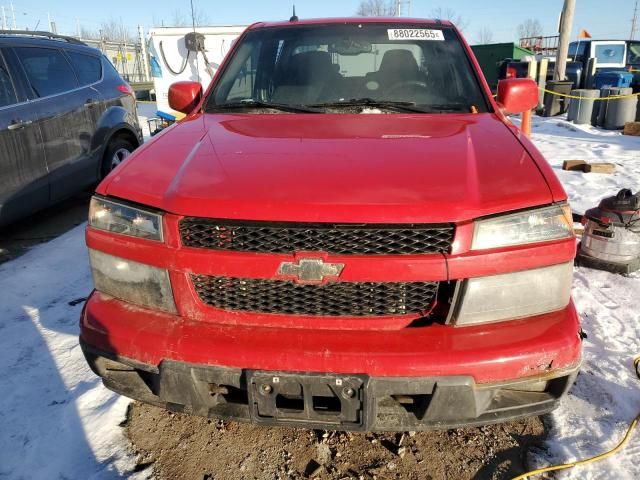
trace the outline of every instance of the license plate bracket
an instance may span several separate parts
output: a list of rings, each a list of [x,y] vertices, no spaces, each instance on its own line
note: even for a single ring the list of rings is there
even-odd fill
[[[262,371],[248,372],[248,386],[252,417],[257,423],[270,424],[304,424],[310,426],[356,429],[364,425],[365,393],[365,378],[351,375],[319,374],[303,374]]]

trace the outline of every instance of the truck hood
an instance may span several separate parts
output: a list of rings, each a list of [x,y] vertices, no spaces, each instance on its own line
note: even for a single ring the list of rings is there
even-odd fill
[[[258,220],[394,223],[460,222],[491,214],[551,203],[553,199],[547,183],[529,154],[507,126],[493,114],[415,115],[393,114],[264,114],[224,115],[204,114],[181,122],[155,137],[112,173],[98,189],[99,193],[140,203],[179,215]]]

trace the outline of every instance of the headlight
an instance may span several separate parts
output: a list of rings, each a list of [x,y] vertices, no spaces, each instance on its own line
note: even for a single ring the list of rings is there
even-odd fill
[[[571,210],[568,204],[564,204],[520,212],[487,219],[475,221],[472,249],[477,250],[524,244],[567,238],[573,236],[573,223]]]
[[[491,322],[526,317],[556,311],[566,307],[570,300],[570,296],[573,268],[573,262],[511,273],[473,278],[463,281],[459,303],[454,314],[454,324],[459,325],[466,325]]]
[[[89,256],[95,288],[101,292],[130,303],[172,313],[176,311],[170,280],[167,270],[162,269],[106,254],[89,248]]]
[[[89,226],[119,234],[160,241],[163,241],[162,222],[162,217],[160,214],[97,197],[92,197],[89,212]]]

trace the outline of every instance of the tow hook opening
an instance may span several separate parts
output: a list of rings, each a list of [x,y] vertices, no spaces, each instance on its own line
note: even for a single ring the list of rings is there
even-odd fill
[[[432,396],[431,394],[402,394],[400,395],[392,395],[391,398],[397,402],[406,412],[415,416],[418,420],[422,420],[430,403]]]
[[[246,405],[248,402],[248,394],[246,390],[228,385],[209,383],[209,392],[212,397],[217,400],[222,400],[226,403],[231,404]]]

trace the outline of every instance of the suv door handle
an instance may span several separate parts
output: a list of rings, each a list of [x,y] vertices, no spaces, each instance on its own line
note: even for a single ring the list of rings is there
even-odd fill
[[[15,120],[10,124],[8,125],[7,129],[10,130],[17,130],[22,128],[33,123],[31,120],[22,121],[20,120]]]

